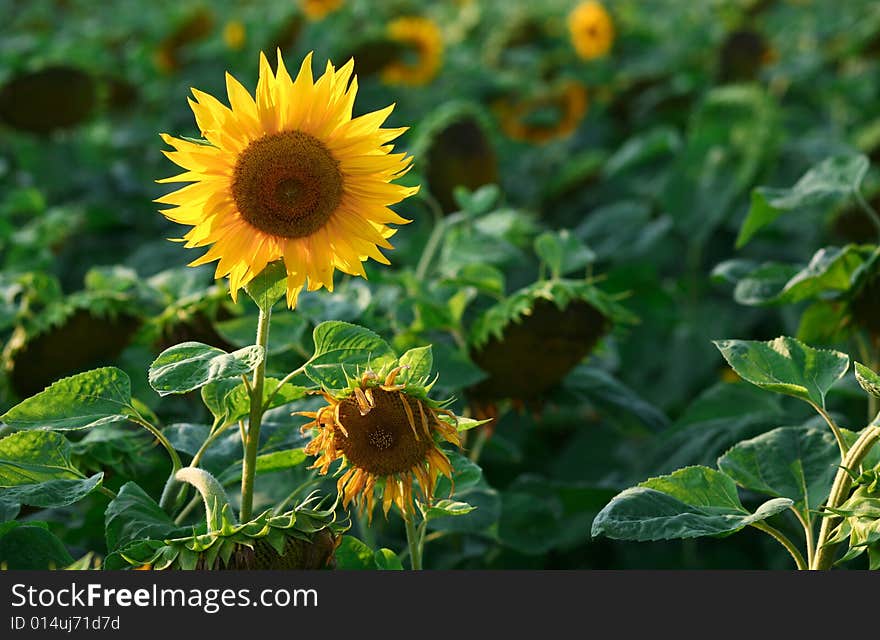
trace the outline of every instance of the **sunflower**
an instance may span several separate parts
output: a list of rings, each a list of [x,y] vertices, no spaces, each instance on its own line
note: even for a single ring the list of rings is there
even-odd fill
[[[577,53],[582,59],[589,60],[602,57],[607,54],[613,44],[615,33],[613,23],[609,14],[601,3],[590,0],[576,6],[568,16],[568,24],[572,43]]]
[[[226,80],[231,109],[215,98],[194,88],[190,104],[206,142],[190,141],[163,134],[163,139],[176,150],[164,153],[187,171],[158,182],[188,182],[193,183],[156,200],[174,207],[161,212],[170,220],[194,227],[181,238],[187,248],[211,245],[206,254],[189,264],[194,266],[218,260],[214,278],[228,277],[232,298],[272,261],[283,260],[287,275],[287,304],[293,308],[303,287],[314,290],[324,287],[332,291],[334,269],[366,278],[362,263],[368,258],[390,264],[379,248],[393,249],[387,239],[396,231],[386,225],[410,222],[388,208],[419,190],[391,183],[410,169],[412,158],[403,153],[392,154],[390,142],[406,130],[380,128],[394,106],[353,118],[352,109],[358,82],[353,76],[353,59],[338,70],[328,61],[325,73],[314,82],[311,69],[312,54],[307,55],[295,80],[287,73],[279,50],[277,74],[273,73],[265,56],[261,54],[256,100],[228,73]]]
[[[418,16],[404,16],[391,21],[387,28],[387,34],[390,40],[405,45],[407,52],[415,56],[415,61],[408,62],[406,54],[386,66],[381,73],[382,80],[388,84],[423,85],[431,81],[437,74],[442,63],[443,39],[438,25],[430,19]]]
[[[494,103],[493,108],[498,117],[501,128],[511,139],[540,143],[567,136],[575,131],[588,109],[587,90],[580,84],[570,80],[538,96],[522,99],[502,99]]]
[[[222,35],[224,42],[228,48],[234,51],[238,51],[242,49],[246,40],[246,31],[244,25],[239,20],[230,20],[225,25],[223,29]]]
[[[452,480],[451,462],[434,439],[435,434],[458,447],[461,443],[456,427],[442,419],[441,415],[456,419],[455,415],[427,398],[426,390],[393,383],[403,367],[396,367],[381,381],[375,372],[368,372],[339,398],[322,391],[328,404],[313,412],[300,413],[313,420],[302,427],[303,433],[317,427],[318,433],[305,449],[306,454],[319,456],[312,466],[325,475],[334,461],[343,460],[338,472],[349,467],[336,483],[345,508],[353,501],[371,518],[375,497],[374,492],[377,482],[383,480],[382,505],[386,517],[393,503],[405,514],[413,514],[413,479],[417,479],[423,501],[430,503],[440,473]]]
[[[315,21],[319,21],[340,8],[344,0],[300,0],[300,6],[303,12],[309,20]]]

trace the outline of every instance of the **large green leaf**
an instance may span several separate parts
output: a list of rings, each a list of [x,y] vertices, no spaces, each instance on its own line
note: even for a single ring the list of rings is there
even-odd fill
[[[106,367],[89,371],[59,380],[38,394],[16,405],[0,418],[5,423],[17,430],[30,429],[74,430],[127,420],[131,409],[131,383],[127,374],[115,367]]]
[[[347,378],[356,376],[358,371],[362,371],[368,368],[378,371],[391,364],[396,360],[396,356],[390,346],[379,335],[365,328],[345,322],[329,321],[318,324],[313,333],[315,348],[313,355],[305,367],[306,375],[316,383],[330,389],[342,389],[348,385]]]
[[[776,220],[779,216],[787,212],[814,206],[831,197],[849,196],[858,190],[869,166],[868,158],[863,155],[848,155],[828,158],[812,168],[799,179],[793,187],[785,189],[758,187],[752,191],[751,205],[736,242],[737,249],[749,241],[757,231]]]
[[[739,443],[718,459],[718,468],[743,488],[776,497],[788,498],[794,501],[796,508],[803,513],[817,509],[826,500],[838,468],[840,453],[833,434],[826,428],[807,426],[779,427],[756,437]]]
[[[61,434],[47,431],[25,431],[16,433],[0,440],[0,497],[7,502],[43,507],[59,507],[71,504],[81,499],[100,486],[104,473],[98,473],[87,479],[71,462],[71,445]]]
[[[282,451],[278,451],[257,455],[255,471],[258,474],[288,469],[302,464],[307,458],[303,450],[299,448]],[[218,476],[218,481],[225,485],[237,482],[241,479],[242,471],[242,460],[229,467]]]
[[[105,512],[105,532],[108,551],[113,551],[137,540],[148,539],[160,540],[185,534],[189,529],[185,527],[179,527],[140,486],[133,482],[128,482],[121,487],[116,497],[108,506]]]
[[[642,541],[727,535],[768,518],[790,507],[794,503],[788,498],[775,498],[764,503],[753,513],[749,513],[740,501],[734,481],[724,474],[707,467],[694,466],[681,469],[669,475],[650,479],[617,495],[596,517],[592,526],[592,536],[602,535],[615,539]]]
[[[800,268],[792,265],[770,264],[762,265],[738,281],[733,295],[738,303],[747,305],[790,304],[817,297],[823,294],[850,290],[853,275],[865,262],[865,250],[855,245],[848,245],[844,247],[825,247],[816,252],[806,267]]]
[[[162,352],[149,368],[149,383],[160,395],[179,394],[188,392],[218,380],[237,377],[249,373],[263,360],[263,348],[257,344],[240,349],[232,353],[198,342],[185,342],[169,348]]]
[[[850,361],[848,355],[835,351],[812,348],[790,337],[780,337],[768,342],[737,340],[723,340],[714,342],[732,368],[745,380],[761,388],[796,397],[823,408],[825,404],[825,394],[848,370]]]
[[[62,542],[48,528],[46,522],[29,522],[25,523],[14,521],[0,525],[0,565],[7,569],[18,570],[35,570],[62,569],[75,561]]]
[[[646,443],[647,450],[639,457],[642,462],[643,475],[669,473],[681,467],[693,465],[712,466],[721,454],[740,440],[760,434],[784,418],[784,414],[778,397],[745,383],[730,383],[720,382],[701,393],[686,409],[670,428],[659,435],[657,439]]]

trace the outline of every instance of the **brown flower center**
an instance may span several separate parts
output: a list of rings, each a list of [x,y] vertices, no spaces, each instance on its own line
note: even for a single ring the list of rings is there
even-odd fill
[[[266,136],[252,142],[240,155],[237,161],[232,186],[233,197],[240,213],[247,222],[264,232],[281,237],[296,238],[309,236],[324,226],[339,204],[343,190],[343,180],[338,162],[322,142],[310,135],[300,131],[288,131]]]
[[[339,421],[348,433],[347,438],[340,429],[336,433],[337,443],[351,464],[377,476],[386,476],[407,471],[424,462],[428,451],[435,446],[433,439],[424,432],[420,417],[419,400],[396,393],[376,388],[372,390],[374,406],[363,416],[355,398],[342,399],[339,408]],[[403,402],[407,402],[415,424],[411,423]],[[422,406],[426,418],[430,418],[430,409]],[[417,439],[413,429],[419,434]]]

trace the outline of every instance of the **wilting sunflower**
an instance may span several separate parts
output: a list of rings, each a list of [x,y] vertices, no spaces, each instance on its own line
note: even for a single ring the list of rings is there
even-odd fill
[[[307,18],[313,21],[319,21],[340,8],[344,0],[300,0],[300,7]]]
[[[382,80],[388,84],[423,85],[431,81],[437,74],[442,63],[443,41],[439,26],[432,20],[419,16],[404,16],[391,21],[387,28],[387,34],[390,40],[405,46],[404,55],[385,66],[381,73]],[[410,61],[409,56],[414,57]]]
[[[493,109],[498,116],[500,127],[512,139],[537,143],[541,143],[568,136],[575,131],[588,109],[587,91],[580,83],[569,81],[534,97],[522,99],[506,98],[496,101],[493,105]]]
[[[387,239],[396,231],[386,225],[410,222],[388,208],[419,190],[391,183],[410,168],[412,158],[403,153],[392,154],[390,142],[407,129],[380,128],[394,106],[353,118],[352,110],[358,82],[353,76],[353,59],[338,70],[328,61],[325,73],[313,82],[310,54],[306,56],[295,80],[287,73],[279,50],[277,71],[274,75],[265,56],[261,54],[256,100],[228,73],[226,77],[230,109],[211,96],[193,88],[195,99],[189,101],[206,144],[163,135],[163,139],[176,150],[165,155],[188,171],[158,182],[194,182],[156,201],[175,207],[161,212],[172,221],[194,226],[182,239],[188,248],[210,246],[206,254],[189,264],[194,266],[218,260],[215,278],[228,276],[232,298],[272,261],[283,260],[287,274],[287,303],[292,309],[302,288],[332,290],[334,269],[366,277],[362,264],[367,258],[390,264],[379,248],[393,249]]]
[[[403,367],[396,367],[382,382],[374,372],[367,372],[339,397],[322,392],[328,404],[313,412],[301,412],[313,420],[302,427],[304,433],[317,427],[318,433],[305,449],[306,454],[319,456],[312,466],[325,475],[336,460],[343,460],[338,472],[348,467],[338,480],[337,486],[345,508],[354,500],[362,511],[371,517],[374,506],[376,483],[382,480],[382,507],[386,516],[393,503],[405,514],[413,513],[413,479],[417,480],[423,501],[430,503],[440,473],[452,480],[452,468],[447,455],[436,445],[435,434],[451,444],[461,446],[457,428],[440,417],[445,415],[455,421],[455,415],[428,398],[425,386],[393,384]]]
[[[568,16],[568,24],[572,43],[579,57],[586,60],[603,57],[610,49],[614,41],[615,33],[613,22],[607,11],[601,3],[591,0],[577,5]]]

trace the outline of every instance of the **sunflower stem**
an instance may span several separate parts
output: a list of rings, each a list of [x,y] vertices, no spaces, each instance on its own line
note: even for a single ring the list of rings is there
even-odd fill
[[[834,481],[829,497],[826,503],[826,510],[838,508],[845,500],[849,494],[852,484],[849,469],[856,470],[875,444],[880,438],[880,427],[873,424],[864,430],[843,459]],[[830,569],[834,559],[834,555],[837,545],[828,543],[832,531],[840,519],[835,516],[826,515],[823,519],[820,528],[819,536],[815,548],[815,554],[811,561],[810,568],[814,570],[825,570]]]
[[[424,248],[416,269],[415,276],[416,280],[420,282],[424,280],[431,263],[439,247],[446,230],[447,226],[443,213],[438,203],[432,198],[427,197],[423,195],[423,201],[427,203],[434,217],[434,226],[426,244]]]
[[[412,570],[422,570],[421,551],[419,544],[419,535],[416,529],[412,514],[404,514],[404,516],[411,566]]]
[[[260,427],[263,414],[263,391],[266,367],[266,355],[254,370],[250,391],[250,409],[248,426],[245,434],[241,492],[240,521],[245,522],[250,520],[252,514],[254,485],[256,470],[256,461],[259,444]],[[256,344],[263,347],[263,354],[267,353],[268,338],[271,313],[271,306],[267,304],[265,309],[260,308],[256,338]]]

